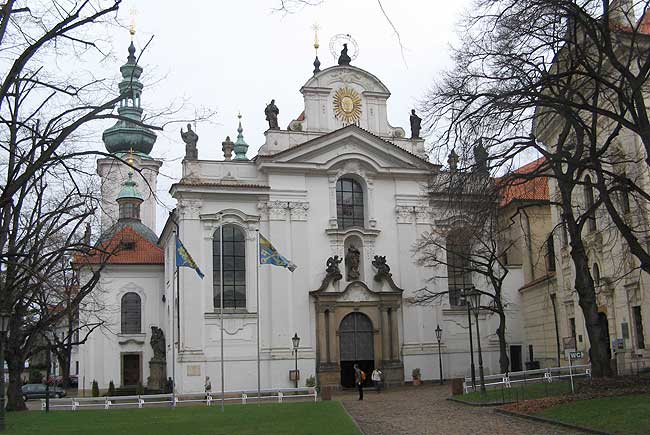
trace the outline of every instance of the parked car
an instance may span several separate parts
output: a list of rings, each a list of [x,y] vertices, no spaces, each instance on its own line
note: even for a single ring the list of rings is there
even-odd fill
[[[22,390],[23,398],[26,401],[30,399],[45,398],[46,396],[46,384],[27,384],[22,386]],[[49,386],[49,398],[60,398],[65,396],[66,392],[62,388],[54,386]]]

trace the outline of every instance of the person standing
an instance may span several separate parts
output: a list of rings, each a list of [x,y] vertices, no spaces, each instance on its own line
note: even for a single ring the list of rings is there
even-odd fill
[[[379,393],[381,389],[382,377],[383,375],[381,371],[377,368],[375,368],[372,373],[371,376],[371,380],[372,380],[375,387],[377,393]]]
[[[355,376],[355,383],[357,386],[359,392],[359,396],[358,400],[363,400],[363,383],[365,380],[365,374],[360,368],[359,370],[358,364],[354,364]]]

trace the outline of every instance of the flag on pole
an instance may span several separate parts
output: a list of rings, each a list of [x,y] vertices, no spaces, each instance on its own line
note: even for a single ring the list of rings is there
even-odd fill
[[[200,278],[203,279],[204,275],[198,266],[182,243],[177,237],[176,242],[176,267],[188,267],[194,269]]]
[[[298,267],[295,264],[278,253],[269,240],[260,234],[259,237],[259,258],[260,264],[268,264],[278,266],[285,267],[292,272]]]

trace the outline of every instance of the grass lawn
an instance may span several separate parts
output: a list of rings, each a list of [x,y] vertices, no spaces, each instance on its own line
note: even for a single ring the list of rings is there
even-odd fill
[[[632,435],[647,435],[650,431],[650,394],[636,395],[602,398],[572,402],[547,409],[536,415],[584,427],[607,431],[619,434]]]
[[[480,391],[472,392],[468,394],[458,395],[453,397],[466,401],[476,403],[501,403],[514,402],[524,400],[563,395],[571,393],[571,387],[569,382],[555,382],[551,383],[543,382],[538,383],[533,383],[525,384],[523,383],[513,384],[511,388],[500,387],[496,388],[488,388],[487,393],[485,397],[481,396]]]
[[[166,435],[269,434],[360,434],[353,422],[337,400],[316,403],[310,402],[279,404],[269,404],[227,405],[222,415],[220,406],[202,407],[179,407],[175,409],[166,407],[143,409],[131,409],[71,411],[56,411],[48,413],[36,411],[7,414],[7,435],[120,435],[124,434],[153,435]]]

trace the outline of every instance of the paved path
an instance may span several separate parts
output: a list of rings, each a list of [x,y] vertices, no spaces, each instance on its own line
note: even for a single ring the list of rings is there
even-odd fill
[[[357,422],[366,435],[521,435],[564,435],[582,433],[518,418],[505,416],[494,413],[492,407],[473,407],[446,400],[449,394],[448,386],[423,386],[416,387],[402,387],[379,393],[367,391],[363,401],[358,401],[356,393],[346,392],[336,396]]]

